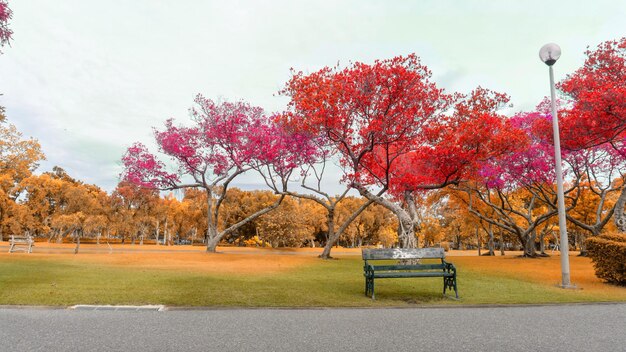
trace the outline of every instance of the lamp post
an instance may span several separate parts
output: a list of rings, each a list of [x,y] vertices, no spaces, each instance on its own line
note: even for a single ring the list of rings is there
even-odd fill
[[[568,236],[566,228],[566,219],[564,199],[563,182],[562,165],[560,143],[558,120],[555,97],[555,90],[553,66],[560,57],[561,53],[560,47],[554,43],[549,43],[540,48],[539,57],[545,64],[549,66],[549,70],[551,97],[551,109],[553,128],[555,155],[555,166],[557,186],[558,219],[559,221],[561,261],[562,278],[561,288],[573,288],[570,279],[569,256],[569,245]]]

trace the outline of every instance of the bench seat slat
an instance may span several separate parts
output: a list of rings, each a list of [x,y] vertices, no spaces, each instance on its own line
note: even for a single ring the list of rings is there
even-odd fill
[[[421,277],[450,277],[454,275],[451,273],[441,271],[437,272],[431,272],[423,271],[421,272],[374,272],[373,278],[398,278]]]
[[[445,268],[445,264],[418,264],[414,265],[374,265],[370,267],[375,271],[383,270],[381,271],[390,270],[442,270]]]

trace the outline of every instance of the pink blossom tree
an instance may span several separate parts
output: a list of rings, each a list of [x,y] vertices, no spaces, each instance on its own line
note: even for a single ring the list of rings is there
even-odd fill
[[[553,147],[549,141],[536,134],[533,127],[546,121],[551,116],[536,112],[518,114],[510,120],[526,138],[517,147],[509,152],[484,160],[478,170],[478,178],[459,187],[467,192],[467,197],[461,199],[467,203],[470,212],[486,223],[500,228],[516,237],[524,249],[524,256],[536,257],[535,241],[537,237],[537,230],[557,214],[556,195],[554,184],[554,158]],[[563,158],[569,166],[569,184],[565,192],[568,211],[575,207],[579,194],[579,174],[570,172],[577,167],[578,159],[574,153],[566,153]]]
[[[168,171],[165,163],[160,160],[141,143],[135,143],[127,150],[122,159],[125,168],[121,176],[125,180],[144,187],[165,190],[171,190],[185,188],[197,188],[204,189],[208,195],[207,226],[207,252],[215,252],[217,245],[224,236],[236,234],[237,230],[247,223],[278,207],[286,195],[288,179],[299,164],[316,153],[315,149],[306,134],[290,132],[274,122],[273,119],[264,114],[262,109],[243,102],[227,102],[217,103],[198,94],[195,100],[196,106],[189,110],[194,124],[189,127],[175,124],[171,119],[166,121],[164,130],[154,130],[155,138],[161,152],[167,156],[178,167],[176,172]],[[274,203],[225,228],[219,228],[218,221],[221,206],[226,196],[229,185],[239,176],[247,172],[256,172],[262,176],[266,184],[279,195]]]
[[[8,25],[9,20],[12,18],[12,10],[8,7],[8,3],[4,0],[0,0],[0,47],[1,47],[9,43],[12,37],[13,32]]]

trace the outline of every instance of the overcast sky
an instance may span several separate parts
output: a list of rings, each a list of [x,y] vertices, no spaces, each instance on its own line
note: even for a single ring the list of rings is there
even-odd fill
[[[74,177],[100,186],[109,191],[116,186],[121,168],[120,157],[131,143],[139,140],[152,147],[152,126],[160,126],[166,118],[186,119],[195,94],[201,93],[210,98],[234,100],[243,99],[272,112],[284,109],[287,100],[275,95],[289,77],[290,68],[310,72],[328,66],[356,61],[367,62],[415,52],[433,72],[434,80],[448,91],[468,92],[478,85],[511,94],[514,111],[532,109],[549,91],[547,67],[538,60],[538,50],[544,43],[557,42],[564,52],[555,67],[557,81],[581,65],[586,47],[626,35],[626,1],[444,1],[440,0],[398,1],[263,1],[51,0],[8,0],[15,15],[10,25],[14,32],[13,41],[0,57],[0,104],[6,107],[8,119],[26,135],[39,139],[48,160],[41,165],[40,171],[49,171],[55,164],[63,167]],[[255,178],[249,176],[237,185],[255,189]]]

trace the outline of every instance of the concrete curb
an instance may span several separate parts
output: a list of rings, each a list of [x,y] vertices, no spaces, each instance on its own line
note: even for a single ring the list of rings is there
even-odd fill
[[[396,310],[411,309],[461,309],[504,308],[556,307],[561,306],[567,307],[588,306],[626,305],[626,302],[572,302],[570,303],[552,303],[530,304],[487,304],[481,305],[477,304],[469,305],[426,305],[404,306],[370,307],[309,307],[305,306],[297,307],[257,307],[235,306],[176,306],[154,305],[135,306],[129,305],[85,305],[63,306],[23,305],[0,305],[0,309],[33,310],[69,310],[98,311],[199,311],[249,310],[377,310],[392,309]]]
[[[165,311],[165,305],[75,305],[68,307],[68,309],[79,310],[84,310],[93,311],[97,310],[101,311],[103,310],[110,311]]]

